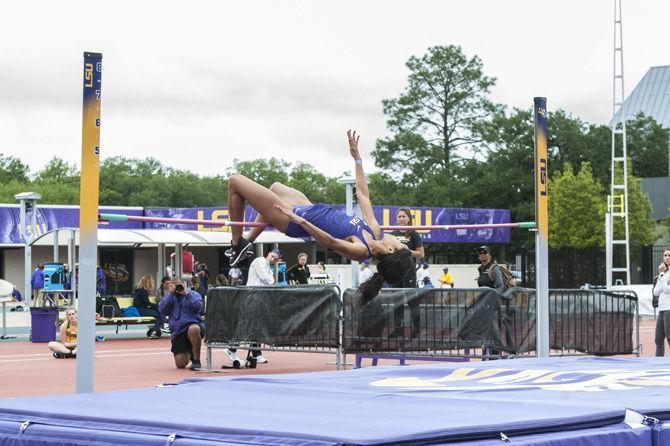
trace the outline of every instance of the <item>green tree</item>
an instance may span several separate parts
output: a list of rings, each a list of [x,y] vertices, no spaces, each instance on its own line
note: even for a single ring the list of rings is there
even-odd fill
[[[670,131],[664,128],[651,117],[639,113],[633,120],[628,120],[626,125],[627,137],[627,152],[632,161],[632,174],[638,177],[655,177],[668,176],[668,155],[670,136]]]
[[[29,174],[29,169],[27,165],[21,162],[18,158],[11,156],[5,156],[0,152],[0,184],[6,184],[12,181],[16,181],[18,183],[27,183],[29,180],[28,176]]]
[[[413,195],[413,190],[417,184],[411,183],[398,182],[390,175],[384,172],[375,172],[367,174],[368,184],[371,200],[374,205],[405,205],[423,206],[427,205],[425,200],[418,199]]]
[[[425,172],[440,171],[449,176],[453,165],[462,154],[472,150],[480,141],[478,129],[497,107],[487,98],[491,88],[495,83],[495,79],[484,74],[482,64],[477,55],[469,59],[457,45],[431,47],[422,57],[412,56],[406,64],[409,71],[407,88],[399,97],[383,101],[383,109],[387,119],[387,125],[394,136],[377,141],[373,154],[377,166],[389,172],[406,174],[410,180],[419,181]]]
[[[604,218],[605,208],[603,186],[597,182],[593,176],[590,164],[584,161],[581,165],[579,172],[575,175],[571,164],[565,164],[562,172],[558,172],[552,176],[548,186],[549,218],[549,247],[554,248],[575,248],[600,247],[604,246]]]
[[[238,173],[252,179],[258,183],[266,187],[270,187],[273,182],[279,182],[287,185],[289,176],[288,171],[291,163],[273,157],[268,160],[263,159],[259,159],[247,161],[233,160],[233,167],[227,170],[228,176],[234,173]]]
[[[638,247],[648,245],[654,242],[656,238],[654,231],[656,224],[652,217],[652,207],[648,196],[642,189],[641,180],[632,174],[632,163],[629,158],[628,165],[628,198],[629,238],[631,246]],[[615,239],[623,239],[625,236],[624,232],[623,219],[619,218],[614,218],[614,235]],[[622,183],[621,178],[623,170],[617,165],[616,174],[617,182]],[[615,196],[613,200],[614,205],[620,204],[623,201]]]
[[[306,195],[312,202],[333,203],[343,203],[345,199],[345,190],[344,185],[337,184],[337,178],[330,178],[316,171],[314,167],[306,163],[299,163],[290,170],[288,185],[300,191]]]
[[[151,158],[142,160],[114,157],[103,161],[100,172],[100,205],[159,207],[180,207],[219,206],[226,202],[227,190],[227,181],[221,177],[202,177],[190,172],[165,167],[158,161]]]
[[[39,183],[44,183],[57,184],[55,183],[65,184],[78,185],[80,175],[76,166],[69,163],[58,157],[54,157],[46,164],[44,168],[37,173],[34,180]]]

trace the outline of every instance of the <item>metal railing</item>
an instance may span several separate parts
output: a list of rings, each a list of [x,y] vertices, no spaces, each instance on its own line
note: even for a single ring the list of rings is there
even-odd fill
[[[463,289],[384,289],[371,301],[363,303],[354,290],[346,290],[341,297],[338,286],[250,287],[223,287],[208,296],[207,319],[207,369],[212,370],[211,349],[216,348],[241,348],[277,351],[335,353],[337,368],[346,367],[346,353],[372,356],[385,354],[421,358],[469,359],[474,358],[492,359],[498,357],[535,356],[535,335],[536,295],[534,289],[514,288],[502,294],[491,288]],[[581,290],[553,289],[549,291],[550,331],[550,352],[551,356],[640,354],[638,299],[633,291]]]

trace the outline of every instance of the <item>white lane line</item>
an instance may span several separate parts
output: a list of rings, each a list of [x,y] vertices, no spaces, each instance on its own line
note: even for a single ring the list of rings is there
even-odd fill
[[[110,350],[97,350],[96,355],[108,353],[139,352],[155,352],[159,351],[162,353],[171,350],[167,347],[163,348],[139,349],[132,349]],[[33,354],[26,354],[4,355],[0,355],[0,361],[6,358],[11,358],[15,359],[19,358],[42,357],[46,353],[35,353]]]
[[[141,353],[130,353],[107,355],[96,354],[95,359],[113,358],[133,356],[164,355],[171,352],[167,351],[155,351],[157,352]],[[7,363],[25,362],[32,361],[52,360],[54,359],[52,355],[48,355],[40,354],[39,357],[27,358],[27,357],[15,359],[0,359],[0,364]],[[62,360],[67,361],[67,358]],[[35,355],[29,355],[32,356],[37,356]]]

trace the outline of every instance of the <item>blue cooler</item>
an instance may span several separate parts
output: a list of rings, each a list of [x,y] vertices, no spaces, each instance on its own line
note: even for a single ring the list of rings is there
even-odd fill
[[[63,290],[64,288],[65,277],[64,268],[64,264],[60,263],[44,263],[44,291]]]

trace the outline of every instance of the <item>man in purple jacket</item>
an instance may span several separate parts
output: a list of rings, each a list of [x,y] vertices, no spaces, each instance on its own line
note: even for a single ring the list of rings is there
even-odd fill
[[[158,308],[161,313],[169,317],[169,326],[171,333],[172,346],[171,350],[174,355],[175,364],[177,368],[185,368],[191,362],[190,369],[195,370],[201,368],[200,356],[201,342],[205,335],[205,325],[200,316],[204,307],[203,298],[197,292],[189,290],[182,280],[176,279],[168,286],[168,292],[160,302]]]
[[[44,269],[43,264],[38,264],[32,275],[31,280],[31,285],[33,300],[32,305],[36,307],[40,305],[40,299],[44,300],[43,299],[44,277]]]

